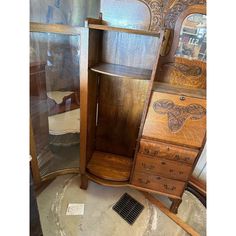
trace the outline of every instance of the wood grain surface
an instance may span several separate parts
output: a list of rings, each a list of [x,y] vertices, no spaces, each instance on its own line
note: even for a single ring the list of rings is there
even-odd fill
[[[132,157],[134,152],[135,146],[140,124],[146,94],[148,85],[148,81],[142,80],[132,80],[102,75],[99,82],[98,115],[98,120],[96,132],[96,149],[102,151]]]
[[[159,175],[167,178],[174,179],[184,181],[188,180],[190,174],[192,170],[192,166],[188,165],[175,161],[168,160],[160,158],[156,159],[148,158],[150,157],[140,154],[138,154],[135,165],[135,171],[144,172],[148,173],[146,174],[150,174]]]
[[[87,170],[92,174],[103,179],[115,181],[126,181],[128,180],[130,176],[130,172],[132,165],[132,159],[123,156],[111,154],[112,153],[107,153],[103,152],[95,151],[92,156],[92,157],[87,166]]]
[[[115,76],[122,78],[131,78],[140,79],[149,80],[151,76],[151,70],[138,68],[115,64],[105,63],[100,63],[100,64],[95,66],[91,68],[91,70],[99,73],[108,75]]]
[[[143,133],[143,137],[149,137],[151,138],[176,143],[174,144],[184,145],[196,148],[200,148],[203,143],[206,131],[206,114],[198,115],[194,116],[194,108],[200,106],[201,110],[201,113],[206,106],[206,100],[202,99],[193,98],[185,96],[184,97],[176,95],[164,93],[154,92],[152,97],[144,127]],[[167,101],[166,105],[172,107],[173,103],[176,109],[170,114],[168,109],[160,107],[160,112],[156,112],[154,106],[157,101]]]

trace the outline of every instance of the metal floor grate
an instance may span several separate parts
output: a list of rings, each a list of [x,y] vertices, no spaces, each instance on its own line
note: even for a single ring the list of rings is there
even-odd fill
[[[112,209],[120,215],[125,221],[131,225],[134,223],[144,208],[144,206],[137,201],[128,194],[126,193],[122,195],[118,202],[114,205]]]

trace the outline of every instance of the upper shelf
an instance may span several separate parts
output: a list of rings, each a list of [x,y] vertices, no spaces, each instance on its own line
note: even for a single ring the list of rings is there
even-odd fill
[[[113,76],[121,77],[126,78],[131,78],[144,80],[148,80],[152,77],[151,76],[152,71],[147,69],[143,69],[121,65],[106,63],[102,63],[100,64],[95,66],[91,68],[91,70],[99,73],[108,75]]]
[[[189,96],[199,98],[206,99],[206,91],[205,89],[193,88],[185,88],[174,85],[168,84],[169,83],[158,82],[154,82],[153,89],[153,91],[161,92],[170,93],[181,95]]]
[[[89,24],[89,28],[92,29],[102,30],[107,31],[112,31],[123,32],[133,34],[145,35],[157,37],[160,37],[160,33],[149,31],[133,29],[124,28],[114,27],[106,25],[93,24]]]

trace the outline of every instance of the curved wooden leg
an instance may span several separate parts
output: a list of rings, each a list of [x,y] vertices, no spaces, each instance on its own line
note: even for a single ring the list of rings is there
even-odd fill
[[[80,188],[86,190],[88,186],[88,179],[86,175],[85,174],[81,174],[81,183]]]
[[[182,199],[171,199],[172,201],[171,208],[170,206],[170,211],[175,214],[179,213],[178,212],[178,209],[182,201]]]

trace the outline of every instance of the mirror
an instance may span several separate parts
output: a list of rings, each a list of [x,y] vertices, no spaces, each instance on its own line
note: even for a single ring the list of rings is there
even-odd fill
[[[193,59],[197,60],[206,61],[206,15],[200,14],[191,14],[186,17],[183,22],[182,25],[180,33],[178,46],[176,51],[175,56],[182,57],[189,59]]]

